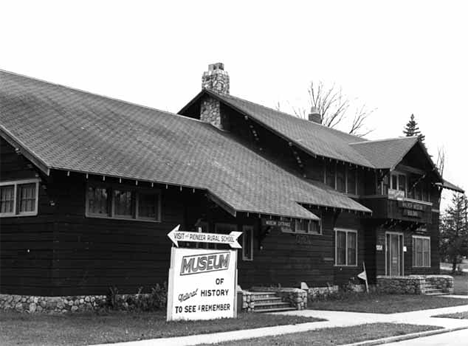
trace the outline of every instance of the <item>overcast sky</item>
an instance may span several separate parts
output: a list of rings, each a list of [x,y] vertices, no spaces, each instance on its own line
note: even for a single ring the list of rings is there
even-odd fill
[[[177,112],[200,91],[202,74],[210,63],[223,62],[231,80],[231,94],[271,107],[281,104],[283,110],[288,111],[292,107],[307,107],[307,87],[312,80],[338,85],[355,102],[376,110],[366,124],[374,130],[367,138],[378,139],[402,136],[402,131],[412,113],[416,117],[430,153],[436,158],[439,147],[446,150],[445,178],[459,186],[468,189],[467,121],[468,79],[468,3],[461,1],[242,1],[98,1],[42,1],[0,0],[0,68],[5,70],[168,111]]]

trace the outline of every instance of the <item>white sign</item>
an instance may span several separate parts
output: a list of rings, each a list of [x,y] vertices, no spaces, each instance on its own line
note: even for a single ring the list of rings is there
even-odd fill
[[[241,232],[233,231],[229,234],[198,233],[196,232],[186,232],[178,231],[180,226],[179,225],[173,229],[168,235],[172,242],[177,246],[179,241],[192,242],[212,243],[223,244],[229,244],[233,248],[241,248],[240,244],[237,241],[238,237],[243,233]]]
[[[236,306],[237,268],[237,250],[215,250],[180,248],[172,247],[171,254],[171,266],[169,272],[168,303],[167,308],[167,321],[182,320],[204,320],[220,318],[235,318],[237,311]]]

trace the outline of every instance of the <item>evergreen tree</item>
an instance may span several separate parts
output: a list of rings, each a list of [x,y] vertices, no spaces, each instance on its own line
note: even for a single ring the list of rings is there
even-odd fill
[[[411,114],[410,120],[409,120],[404,129],[403,132],[407,137],[416,136],[422,141],[420,142],[424,142],[425,136],[422,134],[414,117],[414,114]]]
[[[441,217],[440,224],[440,255],[449,260],[452,264],[452,272],[456,272],[456,268],[461,256],[468,255],[468,200],[465,194],[454,194],[452,198],[452,203]]]

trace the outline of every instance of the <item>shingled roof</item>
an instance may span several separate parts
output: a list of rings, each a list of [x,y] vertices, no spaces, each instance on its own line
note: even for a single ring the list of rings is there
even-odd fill
[[[367,158],[374,168],[381,169],[388,169],[393,170],[404,157],[418,142],[418,137],[403,137],[401,138],[397,138],[381,140],[360,142],[356,143],[350,143],[350,146],[356,151]]]
[[[366,139],[339,131],[314,122],[299,118],[228,94],[217,93],[210,90],[204,89],[187,105],[178,113],[183,115],[188,108],[205,94],[207,94],[223,102],[243,114],[260,123],[274,132],[279,136],[284,138],[314,156],[321,156],[369,168],[374,168],[373,164],[365,157],[360,153],[349,146],[349,143],[362,142],[366,142]]]
[[[3,71],[0,71],[0,135],[23,152],[36,164],[48,173],[52,170],[61,170],[182,186],[205,190],[233,212],[246,212],[306,219],[318,219],[315,215],[301,205],[323,206],[368,213],[370,210],[351,199],[319,183],[312,183],[287,172],[239,143],[229,135],[203,122],[174,114],[92,94]]]

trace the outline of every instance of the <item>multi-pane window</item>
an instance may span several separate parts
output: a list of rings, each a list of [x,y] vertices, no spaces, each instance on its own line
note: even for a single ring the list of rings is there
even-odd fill
[[[127,189],[118,187],[95,185],[90,185],[87,189],[87,215],[94,217],[105,217],[129,219],[135,219],[153,221],[160,221],[160,195],[158,191],[146,191],[139,189]]]
[[[135,210],[134,205],[134,191],[124,191],[115,189],[117,190],[112,191],[114,192],[113,198],[114,212],[116,217],[132,218]]]
[[[345,166],[341,164],[337,164],[336,171],[337,176],[336,177],[336,187],[338,191],[342,192],[346,192],[346,166]]]
[[[295,220],[294,223],[294,230],[293,228],[294,233],[303,234],[322,234],[322,229],[321,220]],[[314,214],[321,218],[321,212],[317,211],[318,210],[313,210]]]
[[[21,181],[4,183],[0,183],[0,217],[17,216],[26,216],[37,215],[38,193],[38,180],[32,181]]]
[[[357,168],[347,167],[347,193],[350,194],[356,195],[357,193]]]
[[[406,175],[402,174],[395,173],[391,173],[390,186],[391,191],[389,191],[389,195],[394,198],[405,198],[407,194],[407,180]]]
[[[335,231],[335,264],[341,266],[357,266],[357,231],[353,230],[337,229]]]
[[[358,193],[357,188],[357,174],[358,170],[356,168],[342,164],[334,162],[329,162],[324,165],[325,174],[324,175],[324,182],[329,186],[341,192],[355,195]]]
[[[417,236],[413,236],[413,267],[430,267],[431,265],[430,237]]]
[[[326,165],[326,173],[325,175],[326,179],[325,183],[329,186],[335,189],[336,187],[336,165],[334,162]]]

